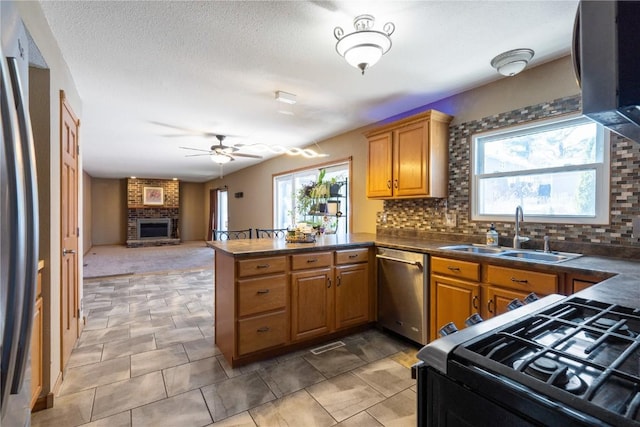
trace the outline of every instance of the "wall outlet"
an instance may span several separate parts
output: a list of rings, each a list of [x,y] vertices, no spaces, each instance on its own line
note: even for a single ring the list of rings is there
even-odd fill
[[[445,212],[445,225],[448,227],[455,227],[457,224],[457,214],[453,212]]]

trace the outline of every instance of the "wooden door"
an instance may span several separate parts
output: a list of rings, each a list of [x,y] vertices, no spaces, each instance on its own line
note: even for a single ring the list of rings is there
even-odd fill
[[[292,318],[291,325],[292,331],[291,338],[295,341],[325,334],[331,332],[333,297],[332,268],[327,268],[291,273],[291,306]]]
[[[79,335],[79,308],[78,247],[78,236],[79,232],[78,223],[78,134],[79,122],[68,103],[62,90],[61,92],[61,121],[60,125],[61,161],[61,281],[61,362],[63,372],[72,350]]]
[[[512,301],[517,298],[523,301],[530,292],[514,290],[491,286],[486,286],[486,303],[484,309],[484,318],[490,318],[509,311],[507,305]]]
[[[368,268],[367,264],[336,267],[336,286],[335,290],[336,298],[335,302],[336,324],[337,329],[368,322],[369,304],[369,291]]]
[[[367,190],[367,197],[373,198],[378,197],[390,197],[393,195],[392,184],[392,145],[392,134],[390,132],[375,136],[369,137],[368,149]]]
[[[428,137],[427,127],[429,123],[425,121],[408,125],[394,131],[393,178],[394,195],[399,197],[406,196],[411,196],[428,195],[429,186],[428,184],[429,176],[428,166],[429,162]]]
[[[438,330],[443,326],[450,322],[454,322],[457,328],[461,329],[465,327],[464,321],[472,314],[480,311],[479,300],[479,295],[480,285],[476,283],[433,275],[431,277],[431,329],[430,334],[431,340],[438,338]]]

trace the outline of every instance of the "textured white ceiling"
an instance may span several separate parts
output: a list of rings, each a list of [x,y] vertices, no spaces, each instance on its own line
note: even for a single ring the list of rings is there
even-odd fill
[[[304,146],[501,78],[488,63],[494,56],[506,50],[524,47],[536,50],[530,67],[568,54],[577,0],[541,1],[141,1],[42,1],[41,6],[73,75],[82,100],[81,140],[85,170],[94,177],[115,178],[130,176],[167,178],[176,177],[186,181],[204,181],[217,177],[221,170],[206,157],[187,157],[181,146],[206,149],[217,140],[199,135],[197,131],[230,135],[225,143],[259,143]],[[351,33],[353,17],[366,13],[376,17],[375,30],[388,21],[395,23],[391,50],[363,76],[349,65],[335,51],[334,26],[339,26]],[[293,116],[277,113],[274,97],[277,89],[298,95]],[[240,159],[224,166],[225,174],[255,164],[257,160]],[[185,132],[178,128],[194,129],[191,137]]]

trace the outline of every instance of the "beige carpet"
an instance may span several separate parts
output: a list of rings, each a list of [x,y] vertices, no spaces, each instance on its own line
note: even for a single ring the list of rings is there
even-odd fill
[[[128,248],[123,245],[115,245],[93,246],[83,258],[84,272],[82,277],[87,278],[159,272],[173,270],[206,269],[212,269],[214,252],[212,248],[207,247],[204,241],[190,241],[174,246],[167,246],[136,248]]]

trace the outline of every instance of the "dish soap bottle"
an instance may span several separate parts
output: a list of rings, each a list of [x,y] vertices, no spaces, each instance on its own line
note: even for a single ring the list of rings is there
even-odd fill
[[[495,227],[493,223],[491,223],[490,228],[487,232],[486,235],[486,245],[489,246],[498,246],[499,244],[498,239],[499,241],[499,236],[497,230],[496,232]]]

